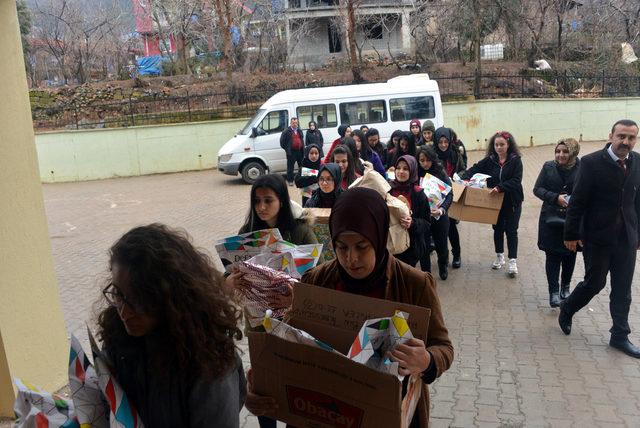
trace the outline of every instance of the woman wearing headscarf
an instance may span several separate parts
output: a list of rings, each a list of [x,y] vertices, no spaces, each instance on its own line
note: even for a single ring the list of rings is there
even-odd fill
[[[305,205],[305,208],[332,208],[338,197],[342,192],[341,186],[342,178],[340,167],[334,163],[328,163],[321,167],[318,177],[319,188],[315,191]]]
[[[441,127],[435,130],[434,139],[434,147],[440,161],[446,174],[449,178],[453,178],[454,174],[464,172],[466,165],[463,159],[458,151],[453,148],[453,131],[449,128]],[[452,268],[456,269],[461,267],[461,250],[459,234],[457,228],[458,220],[451,219],[449,223],[449,240],[451,244],[452,254],[453,258],[452,263]]]
[[[545,162],[535,183],[533,191],[535,195],[543,201],[539,217],[538,234],[538,248],[546,253],[545,267],[549,292],[549,302],[551,307],[559,307],[561,301],[567,298],[570,293],[570,284],[575,265],[577,253],[567,250],[563,241],[563,230],[566,211],[578,170],[579,161],[578,156],[580,148],[578,142],[572,138],[558,141],[555,148],[555,160]]]
[[[344,124],[339,126],[337,130],[339,137],[333,141],[331,146],[324,159],[324,163],[328,163],[331,162],[331,155],[333,151],[336,146],[340,145],[345,137],[350,137],[352,131],[349,125]]]
[[[414,156],[406,155],[399,158],[395,165],[395,178],[391,183],[390,194],[404,201],[408,206],[412,216],[401,220],[401,225],[410,232],[410,245],[408,249],[396,257],[414,268],[420,260],[429,261],[428,265],[421,267],[423,271],[431,272],[430,259],[424,257],[428,250],[427,246],[430,241],[430,212],[426,195],[418,185],[418,166]]]
[[[331,237],[336,254],[336,260],[319,266],[307,272],[302,278],[302,282],[336,290],[430,308],[431,312],[426,344],[415,338],[403,346],[399,346],[391,355],[392,359],[400,362],[400,374],[421,374],[424,384],[421,397],[411,426],[427,427],[429,422],[429,395],[427,385],[431,383],[450,367],[453,359],[453,347],[449,339],[433,277],[428,273],[421,272],[401,262],[386,250],[389,225],[389,212],[385,201],[376,191],[365,188],[354,188],[343,193],[333,207],[329,222]]]
[[[390,219],[387,204],[378,192],[367,188],[353,188],[343,193],[336,201],[329,220],[330,234],[337,258],[308,271],[300,280],[304,283],[355,294],[424,307],[431,310],[426,343],[418,339],[410,339],[406,344],[398,346],[391,354],[391,359],[400,363],[400,375],[421,374],[423,382],[422,393],[410,426],[414,427],[427,428],[429,423],[429,397],[428,386],[451,366],[455,354],[446,328],[434,279],[429,273],[424,273],[401,262],[386,250]],[[258,396],[254,393],[250,375],[246,409],[257,415],[273,414],[276,404],[274,398]]]
[[[294,180],[296,187],[301,189],[302,201],[302,205],[304,206],[313,193],[318,187],[318,176],[310,175],[304,176],[301,168],[299,172],[296,175]],[[312,144],[305,147],[304,156],[302,163],[302,168],[308,168],[312,170],[319,170],[321,166],[321,151],[320,147],[314,144]]]
[[[318,145],[320,152],[320,158],[324,157],[323,146],[324,142],[322,132],[318,129],[316,121],[310,121],[308,125],[308,129],[305,136],[305,146],[307,147],[312,144]]]
[[[415,158],[416,152],[416,147],[412,137],[407,132],[403,132],[400,136],[398,143],[395,149],[389,152],[389,155],[391,159],[390,168],[395,166],[396,163],[399,158],[406,155],[414,156]]]
[[[448,215],[448,211],[453,201],[453,192],[449,192],[441,206],[437,208],[431,208],[431,235],[433,239],[438,261],[439,275],[442,280],[448,279],[448,266],[449,262],[448,247],[448,238],[451,220]],[[446,175],[434,149],[428,145],[422,145],[418,150],[417,156],[419,177],[424,178],[427,173],[439,179],[450,186],[452,185],[450,178]],[[424,260],[430,258],[430,254],[428,254],[420,260],[421,266],[424,264],[430,264],[430,260]]]

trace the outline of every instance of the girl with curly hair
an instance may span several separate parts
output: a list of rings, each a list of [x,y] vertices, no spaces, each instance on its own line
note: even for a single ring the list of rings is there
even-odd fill
[[[185,233],[178,232],[159,223],[131,229],[111,247],[109,264],[110,282],[102,292],[107,306],[98,314],[98,335],[116,378],[137,410],[144,424],[151,427],[239,427],[239,416],[246,394],[246,381],[234,340],[241,340],[242,334],[237,325],[241,314],[233,303],[209,257],[194,247]]]

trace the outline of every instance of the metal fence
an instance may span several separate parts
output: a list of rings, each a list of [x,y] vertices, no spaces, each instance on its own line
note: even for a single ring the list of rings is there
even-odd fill
[[[78,105],[58,106],[32,109],[34,127],[39,130],[108,128],[144,125],[192,122],[252,116],[257,108],[272,95],[283,90],[322,86],[321,85],[306,85],[247,90],[237,89],[231,92],[203,94],[191,94],[187,91],[178,96],[153,95],[137,99],[131,97],[116,101]],[[583,98],[640,96],[640,76],[614,76],[604,74],[590,75],[550,72],[538,72],[530,74],[514,75],[488,74],[482,75],[430,76],[438,82],[443,101],[467,99],[522,98],[543,98],[560,97]],[[350,83],[323,81],[322,85],[346,85]]]

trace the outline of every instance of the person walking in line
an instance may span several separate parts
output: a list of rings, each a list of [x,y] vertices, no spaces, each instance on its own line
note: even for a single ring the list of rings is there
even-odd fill
[[[428,244],[430,240],[430,213],[429,204],[426,195],[418,184],[419,180],[418,173],[418,166],[414,156],[404,155],[397,160],[395,166],[395,178],[391,183],[390,195],[400,198],[408,205],[411,215],[405,218],[400,219],[400,225],[409,232],[410,240],[409,248],[395,257],[413,267],[428,254]],[[431,268],[430,263],[426,266],[421,266],[422,270],[430,272]]]
[[[331,158],[329,163],[336,163],[340,168],[342,176],[342,180],[340,184],[340,188],[347,191],[348,187],[360,176],[356,173],[355,162],[352,155],[352,151],[345,145],[338,145],[332,153]]]
[[[304,176],[302,169],[299,172],[295,177],[295,186],[301,189],[302,202],[302,206],[304,206],[313,193],[318,187],[318,177],[313,175]],[[312,144],[305,147],[305,155],[302,164],[302,168],[308,168],[312,170],[319,170],[321,166],[320,147],[314,144]]]
[[[303,134],[298,125],[298,119],[295,117],[291,117],[290,126],[282,132],[280,139],[280,146],[286,152],[287,164],[287,181],[289,186],[293,186],[294,174],[294,164],[298,164],[298,171],[301,170],[304,152]]]
[[[564,233],[565,246],[574,253],[580,244],[583,249],[585,272],[584,281],[580,282],[566,300],[561,303],[558,321],[561,329],[567,335],[571,333],[573,315],[590,302],[605,286],[607,274],[610,273],[611,289],[609,306],[612,319],[611,335],[609,345],[635,358],[640,358],[640,348],[634,345],[628,338],[631,331],[628,320],[629,311],[632,299],[631,286],[635,267],[640,231],[638,220],[640,216],[640,155],[633,151],[638,136],[638,125],[633,120],[619,120],[613,125],[606,146],[601,150],[583,157],[580,165],[567,212]]]
[[[389,169],[394,168],[399,158],[403,156],[408,155],[415,157],[416,153],[416,147],[411,136],[409,132],[403,132],[400,136],[397,145],[395,149],[389,151],[388,156],[390,160]]]
[[[438,261],[439,275],[442,280],[446,280],[448,276],[449,253],[448,244],[448,239],[450,227],[450,219],[447,212],[453,201],[453,192],[449,192],[441,206],[437,208],[430,208],[431,214],[431,233]],[[423,145],[418,150],[418,169],[420,178],[423,178],[428,173],[451,186],[452,182],[445,172],[434,149],[428,145]],[[425,266],[430,266],[430,250],[420,261],[423,272]],[[451,267],[460,267],[458,264]]]
[[[433,146],[434,142],[435,127],[432,121],[428,120],[422,125],[422,137],[420,146],[425,145]]]
[[[324,158],[324,154],[323,147],[324,141],[322,133],[318,128],[317,122],[313,121],[308,122],[308,129],[305,135],[305,147],[314,144],[319,147],[320,154],[320,158]]]
[[[334,140],[331,145],[329,150],[324,158],[323,163],[330,163],[331,156],[333,151],[335,147],[343,143],[344,138],[351,136],[352,130],[349,125],[344,124],[339,126],[337,130],[339,137]]]
[[[319,188],[314,191],[312,197],[308,200],[304,206],[306,208],[332,208],[337,199],[343,191],[341,187],[342,179],[342,174],[339,166],[334,163],[329,163],[322,166],[319,171],[318,180]]]
[[[492,265],[492,269],[500,269],[505,266],[504,249],[504,237],[506,233],[508,252],[508,263],[507,274],[513,278],[517,275],[518,230],[524,196],[522,185],[523,166],[519,149],[513,136],[508,132],[502,131],[493,135],[490,139],[485,158],[474,165],[463,174],[463,179],[468,179],[478,172],[491,176],[487,180],[487,187],[491,189],[491,194],[504,193],[504,198],[494,230],[494,243],[496,258]]]
[[[205,251],[196,248],[187,233],[156,223],[131,229],[115,242],[109,251],[108,278],[97,320],[98,336],[111,371],[146,426],[161,428],[214,426],[224,428],[238,428],[246,393],[246,381],[236,342],[243,337],[238,325],[242,314],[233,296],[223,285],[224,280]]]
[[[418,119],[414,119],[410,121],[409,130],[409,137],[415,148],[423,144],[422,139],[422,134],[421,136],[422,128],[421,123]],[[415,155],[415,152],[411,154]]]
[[[434,137],[434,148],[440,162],[447,176],[451,179],[455,173],[461,174],[466,168],[466,164],[458,151],[453,147],[452,143],[454,140],[454,132],[449,128],[441,127],[436,130]],[[451,244],[452,254],[453,258],[452,263],[452,268],[457,269],[461,267],[461,250],[459,234],[457,227],[459,220],[450,219],[448,236]]]
[[[577,173],[579,161],[578,156],[580,147],[577,141],[571,137],[558,142],[555,148],[555,160],[545,162],[533,188],[534,195],[543,201],[540,213],[538,227],[538,246],[546,255],[545,267],[549,292],[549,302],[551,307],[559,307],[561,301],[567,298],[570,293],[570,284],[576,261],[576,252],[571,252],[564,246],[563,237],[563,231],[567,209]],[[560,274],[562,268],[561,281]]]
[[[379,130],[372,128],[366,134],[365,138],[369,146],[378,156],[386,172],[387,164],[388,151],[385,146],[380,140]]]

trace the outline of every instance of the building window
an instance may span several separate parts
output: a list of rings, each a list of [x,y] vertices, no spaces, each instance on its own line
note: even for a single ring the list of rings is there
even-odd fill
[[[356,125],[367,124],[382,123],[387,121],[386,109],[384,100],[377,100],[373,101],[366,101],[343,103],[340,104],[340,114],[341,124],[347,124],[352,126]]]
[[[391,120],[394,122],[406,121],[414,119],[424,119],[435,118],[435,103],[433,97],[429,96],[425,96],[421,97],[417,97],[390,99],[389,104],[391,115]]]
[[[277,133],[281,133],[288,125],[288,110],[280,110],[278,111],[272,111],[267,114],[263,119],[258,127],[258,135],[264,135]]]
[[[337,119],[336,108],[334,104],[322,104],[324,105],[302,106],[298,107],[296,111],[298,118],[300,122],[300,126],[306,129],[310,121],[315,121],[318,128],[332,128],[337,126]]]
[[[383,26],[379,23],[371,23],[363,25],[363,28],[366,39],[370,39],[383,40]]]

